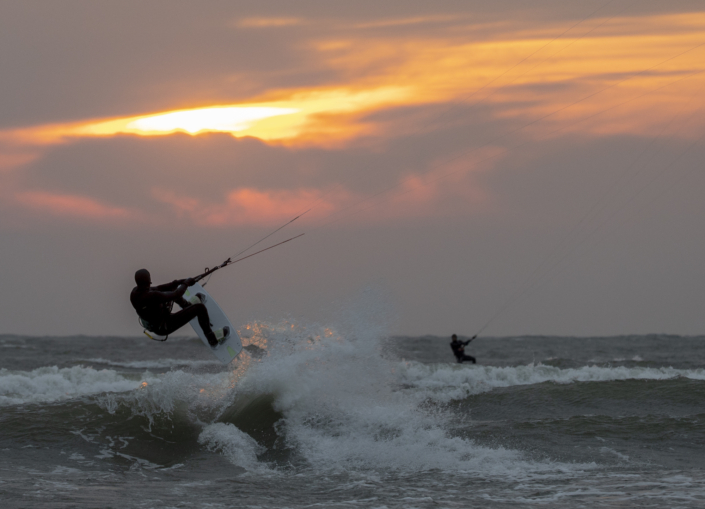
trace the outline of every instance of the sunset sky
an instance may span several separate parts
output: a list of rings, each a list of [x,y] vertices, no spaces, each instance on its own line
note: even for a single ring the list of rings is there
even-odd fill
[[[238,327],[254,321],[321,323],[381,321],[388,334],[485,334],[492,336],[528,334],[596,335],[642,333],[703,334],[705,328],[705,4],[700,0],[608,0],[266,1],[0,1],[0,272],[5,290],[0,297],[0,333],[131,335],[142,334],[128,300],[135,270],[146,266],[156,284],[195,274],[239,252],[303,212],[309,212],[247,253],[305,232],[305,236],[215,274],[207,287]]]

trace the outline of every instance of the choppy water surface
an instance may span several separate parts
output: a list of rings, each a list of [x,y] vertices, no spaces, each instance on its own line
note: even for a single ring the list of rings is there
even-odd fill
[[[469,348],[479,361],[478,366],[454,364],[447,337],[386,338],[375,327],[323,327],[289,323],[256,323],[241,331],[247,349],[231,366],[223,367],[197,339],[183,338],[156,344],[145,338],[38,337],[0,336],[0,496],[2,507],[390,507],[705,507],[705,338],[666,336],[595,338],[530,337],[477,339]]]

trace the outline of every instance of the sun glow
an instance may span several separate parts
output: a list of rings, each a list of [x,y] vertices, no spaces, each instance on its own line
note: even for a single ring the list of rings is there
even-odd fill
[[[179,132],[185,132],[193,135],[208,132],[244,133],[262,123],[274,118],[289,117],[299,112],[298,108],[267,105],[232,105],[173,111],[135,117],[131,117],[79,125],[68,128],[64,127],[56,130],[66,136],[108,136],[120,133],[135,134],[145,136],[163,135]]]
[[[266,118],[296,113],[298,109],[290,108],[262,107],[234,107],[219,107],[179,111],[139,118],[128,123],[125,129],[145,133],[170,133],[178,131],[185,131],[191,134],[208,131],[237,132],[250,128],[255,122]]]
[[[362,115],[384,106],[401,105],[412,101],[413,88],[404,86],[379,86],[372,89],[352,90],[345,88],[334,88],[295,92],[285,100],[217,106],[204,108],[169,111],[160,113],[107,120],[66,124],[57,124],[0,132],[0,140],[5,139],[14,143],[50,144],[59,143],[72,138],[113,136],[117,134],[132,134],[142,136],[160,136],[180,132],[196,135],[209,132],[222,132],[231,134],[236,137],[255,137],[260,139],[285,142],[295,140],[305,143],[314,139],[324,143],[328,140],[348,139],[369,131],[369,126],[349,121],[351,116]]]

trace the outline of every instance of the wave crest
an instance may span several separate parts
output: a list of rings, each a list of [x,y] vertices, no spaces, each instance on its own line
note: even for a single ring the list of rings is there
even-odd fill
[[[103,393],[120,392],[134,390],[140,386],[141,380],[128,378],[110,369],[97,370],[89,367],[79,366],[74,366],[70,368],[60,368],[53,366],[40,368],[30,371],[12,371],[5,369],[0,369],[0,405],[9,405],[33,403],[50,403],[78,397]],[[154,379],[146,372],[143,378],[148,379]]]
[[[600,382],[626,380],[666,380],[681,377],[697,380],[705,380],[705,369],[690,369],[631,367],[622,366],[616,367],[585,366],[578,368],[561,368],[539,364],[510,367],[446,365],[429,365],[412,362],[402,362],[399,368],[400,382],[418,397],[442,403],[465,398],[471,395],[487,392],[495,388],[551,382],[565,384],[579,382]]]

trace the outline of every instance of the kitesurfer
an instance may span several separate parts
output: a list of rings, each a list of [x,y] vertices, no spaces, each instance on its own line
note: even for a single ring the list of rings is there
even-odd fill
[[[450,346],[459,364],[465,361],[471,361],[474,365],[476,362],[475,357],[469,356],[464,353],[464,347],[478,336],[474,336],[466,341],[460,341],[456,334],[452,334],[452,340]]]
[[[175,280],[170,283],[152,287],[151,276],[148,270],[140,269],[135,274],[135,281],[137,285],[131,292],[130,301],[139,316],[141,324],[148,330],[160,335],[167,336],[180,328],[196,317],[209,343],[213,347],[217,346],[219,342],[228,337],[230,331],[228,326],[218,330],[218,335],[212,330],[207,309],[203,302],[202,294],[197,295],[191,302],[185,300],[183,296],[187,288],[196,283],[193,278]],[[175,313],[170,312],[174,303],[178,304],[182,309]]]

